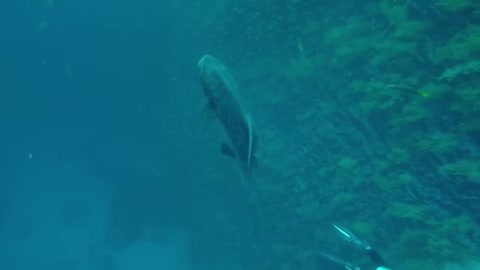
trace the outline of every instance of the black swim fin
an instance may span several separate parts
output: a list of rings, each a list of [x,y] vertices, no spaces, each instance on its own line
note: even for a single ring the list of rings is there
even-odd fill
[[[224,155],[234,158],[236,158],[236,156],[234,151],[227,143],[223,142],[221,145],[221,151]]]

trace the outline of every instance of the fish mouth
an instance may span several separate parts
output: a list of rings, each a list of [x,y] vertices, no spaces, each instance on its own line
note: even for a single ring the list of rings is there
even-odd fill
[[[205,56],[204,56],[198,61],[197,66],[199,70],[200,74],[203,74],[203,69]]]
[[[203,73],[204,68],[206,64],[206,62],[210,61],[210,63],[213,59],[213,57],[209,55],[205,54],[207,55],[203,55],[201,59],[198,61],[197,65],[199,69],[201,74]]]
[[[214,57],[210,55],[206,54],[202,56],[202,58],[198,61],[197,65],[201,73],[201,75],[205,68],[210,67],[214,67],[218,66],[218,60]]]

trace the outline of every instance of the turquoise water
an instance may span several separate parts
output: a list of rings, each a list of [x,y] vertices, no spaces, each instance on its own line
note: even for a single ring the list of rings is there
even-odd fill
[[[375,269],[366,254],[338,238],[331,224],[340,223],[379,250],[393,269],[476,269],[480,247],[480,162],[480,80],[479,4],[468,1],[301,1],[111,1],[36,0],[11,2],[0,7],[0,256],[0,268],[11,270],[41,269],[58,270],[137,270],[344,269],[344,264],[325,259],[322,254],[329,253],[363,269]],[[231,139],[222,132],[222,126],[238,127],[210,110],[201,85],[197,63],[207,53],[223,61],[238,84],[238,101],[248,114],[259,142],[255,147],[258,166],[249,180],[242,175],[238,160],[221,154],[221,145]]]

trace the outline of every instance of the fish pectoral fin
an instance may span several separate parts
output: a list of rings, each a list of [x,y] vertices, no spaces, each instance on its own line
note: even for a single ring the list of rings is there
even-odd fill
[[[227,143],[223,142],[221,145],[221,151],[224,155],[234,158],[236,157],[235,152],[233,150]]]
[[[207,118],[212,119],[216,117],[216,112],[214,106],[213,106],[209,103],[203,107],[203,113]]]

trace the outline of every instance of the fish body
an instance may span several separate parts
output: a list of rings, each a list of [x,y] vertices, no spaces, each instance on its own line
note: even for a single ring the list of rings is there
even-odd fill
[[[226,155],[235,158],[240,162],[243,173],[250,175],[257,162],[255,155],[255,151],[257,146],[257,137],[255,133],[251,118],[242,105],[238,93],[237,85],[234,78],[226,66],[213,56],[208,55],[204,55],[198,63],[201,81],[204,93],[208,101],[206,108],[219,122],[228,140],[221,144],[221,152]]]

